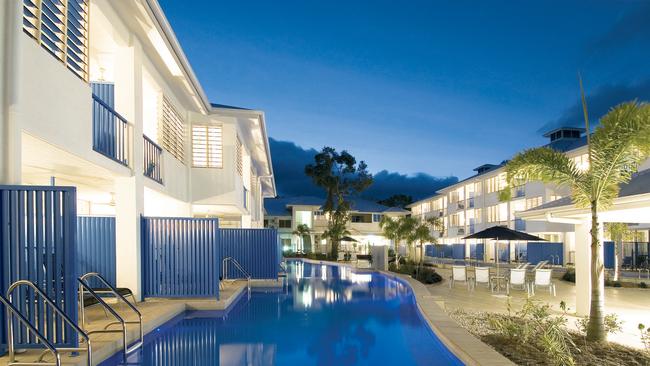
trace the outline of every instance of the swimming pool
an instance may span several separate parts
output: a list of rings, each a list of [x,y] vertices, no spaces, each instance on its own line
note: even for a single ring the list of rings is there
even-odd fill
[[[317,264],[291,260],[288,264],[287,286],[282,289],[254,291],[250,298],[243,296],[227,312],[207,311],[192,311],[183,313],[146,336],[143,349],[130,356],[127,364],[176,366],[195,365],[463,365],[460,361],[438,340],[421,316],[410,288],[404,284],[381,274],[359,271],[343,266]],[[116,354],[101,365],[122,365],[121,354]]]

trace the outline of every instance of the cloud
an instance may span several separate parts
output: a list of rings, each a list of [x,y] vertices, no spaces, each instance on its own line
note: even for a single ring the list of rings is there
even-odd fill
[[[601,86],[593,93],[586,96],[587,103],[590,121],[594,124],[612,108],[618,104],[636,99],[640,101],[650,101],[650,79],[633,84],[609,84]],[[544,133],[558,127],[584,127],[584,120],[581,101],[578,98],[573,105],[566,109],[558,119],[549,122],[542,127],[539,132]]]
[[[625,46],[631,43],[638,42],[647,43],[650,32],[650,2],[646,1],[641,1],[638,7],[632,8],[624,13],[612,27],[604,34],[598,38],[588,46],[590,51],[602,51]]]
[[[314,185],[309,177],[304,174],[304,167],[308,164],[313,162],[313,157],[318,152],[314,149],[305,149],[290,141],[280,141],[270,138],[270,146],[277,188],[279,196],[324,196],[322,189]],[[362,194],[363,198],[374,200],[384,199],[396,194],[407,194],[417,199],[432,195],[435,191],[458,181],[457,177],[436,177],[423,173],[418,173],[414,175],[409,175],[383,170],[374,175],[373,185]]]

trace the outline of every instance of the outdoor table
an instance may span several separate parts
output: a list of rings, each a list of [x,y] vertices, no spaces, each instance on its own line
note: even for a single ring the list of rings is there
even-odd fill
[[[501,287],[502,288],[506,288],[507,286],[507,277],[502,275],[493,275],[495,276],[491,276],[492,284],[493,287],[496,287],[497,292],[500,292]]]

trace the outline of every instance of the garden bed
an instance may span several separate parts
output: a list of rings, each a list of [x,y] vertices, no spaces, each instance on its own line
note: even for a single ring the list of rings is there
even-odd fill
[[[526,321],[513,315],[483,312],[468,312],[460,310],[450,312],[450,316],[461,326],[506,357],[518,365],[555,365],[572,364],[557,361],[553,362],[553,358],[549,356],[549,350],[537,342],[523,342],[516,337],[510,337],[494,328],[495,321],[515,320],[515,322]],[[566,331],[570,341],[575,345],[568,348],[575,365],[599,365],[608,366],[631,365],[650,366],[650,354],[641,350],[610,342],[606,343],[587,342],[582,334],[571,331]],[[542,331],[532,337],[541,337],[544,332]]]

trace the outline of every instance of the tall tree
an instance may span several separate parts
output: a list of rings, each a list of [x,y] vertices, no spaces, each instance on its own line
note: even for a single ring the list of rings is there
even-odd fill
[[[397,218],[394,218],[384,215],[381,220],[379,224],[382,231],[383,236],[390,240],[393,244],[395,252],[395,264],[399,269],[399,248],[398,248],[401,238],[399,235],[399,222]]]
[[[579,168],[575,162],[562,153],[546,147],[531,149],[517,155],[506,166],[509,186],[515,186],[524,182],[540,180],[546,182],[570,187],[573,201],[576,206],[591,209],[591,297],[589,322],[587,330],[587,339],[594,341],[602,341],[606,339],[604,324],[604,272],[602,244],[598,237],[599,228],[598,217],[599,211],[609,208],[618,194],[620,185],[629,182],[641,163],[650,157],[650,106],[644,103],[630,102],[618,105],[602,118],[599,125],[590,137],[586,105],[583,98],[583,104],[587,126],[589,165],[586,169]]]
[[[403,194],[396,194],[384,199],[376,202],[384,206],[404,208],[409,204],[413,203],[413,197],[409,195]]]
[[[372,184],[372,176],[367,170],[367,166],[364,161],[357,162],[355,158],[344,149],[340,154],[332,147],[324,147],[321,152],[314,156],[314,163],[305,166],[305,172],[316,185],[324,189],[326,193],[326,200],[322,210],[328,214],[328,227],[323,236],[331,242],[331,258],[338,258],[338,249],[342,237],[349,234],[346,228],[349,220],[349,214],[351,207],[350,197],[360,194]]]

